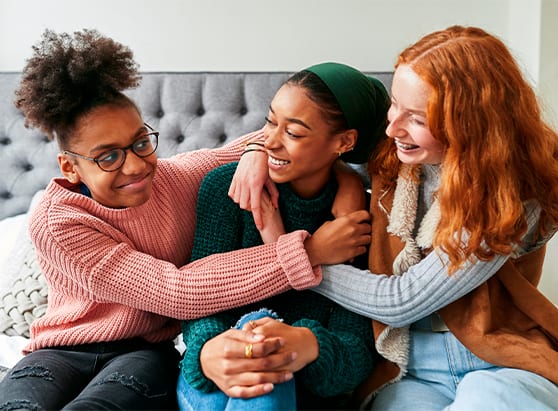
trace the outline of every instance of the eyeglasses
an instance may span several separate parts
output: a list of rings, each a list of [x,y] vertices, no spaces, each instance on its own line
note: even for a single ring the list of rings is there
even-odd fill
[[[127,150],[131,150],[135,155],[141,158],[148,157],[157,150],[159,133],[146,123],[143,125],[150,131],[142,135],[130,145],[125,147],[112,149],[103,153],[96,157],[88,157],[80,154],[65,150],[63,154],[72,156],[86,160],[95,162],[102,171],[109,172],[113,172],[121,168],[125,162],[127,153]]]

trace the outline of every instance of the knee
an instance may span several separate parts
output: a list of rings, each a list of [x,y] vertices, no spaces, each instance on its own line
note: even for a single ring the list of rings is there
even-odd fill
[[[479,370],[467,374],[458,385],[456,393],[455,401],[449,409],[453,411],[470,411],[482,409],[513,409],[517,405],[514,401],[514,385],[504,372]]]
[[[53,381],[54,379],[51,371],[46,367],[40,364],[32,364],[24,366],[18,368],[17,366],[12,369],[5,378],[13,379],[14,380],[24,378],[40,378],[46,381]]]
[[[255,321],[262,318],[269,317],[275,319],[279,319],[279,316],[273,311],[269,309],[265,308],[260,308],[262,309],[245,314],[239,319],[234,328],[241,329],[243,325],[251,321]]]
[[[27,365],[17,365],[5,376],[0,385],[0,411],[27,410],[31,410],[35,411],[44,410],[40,403],[35,402],[33,396],[25,395],[33,389],[26,390],[30,383],[26,383],[25,380],[42,380],[48,383],[55,381],[52,372],[45,366],[38,364],[31,364]]]

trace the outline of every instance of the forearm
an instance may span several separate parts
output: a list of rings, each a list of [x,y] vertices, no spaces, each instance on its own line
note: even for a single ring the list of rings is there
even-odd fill
[[[323,281],[315,290],[350,310],[392,326],[399,327],[407,325],[436,311],[467,294],[486,281],[501,268],[509,256],[495,255],[491,261],[479,261],[469,262],[450,276],[445,269],[449,263],[447,256],[439,250],[434,250],[421,261],[399,276],[378,275],[346,265],[323,266]],[[537,237],[540,209],[536,203],[526,202],[527,231],[522,240],[525,246],[516,248],[517,257],[530,251]],[[374,252],[373,246],[370,252]]]
[[[438,257],[435,252],[431,252],[427,257],[400,276],[390,276],[373,274],[366,270],[362,270],[346,265],[323,266],[323,282],[313,290],[329,298],[350,310],[365,316],[375,319],[392,326],[399,327],[407,325],[436,311],[465,295],[489,279],[506,261],[508,257],[496,256],[492,261],[486,262],[479,261],[467,265],[450,276],[446,272],[447,263]]]
[[[174,265],[135,251],[124,244],[105,254],[103,259],[97,263],[88,281],[91,292],[101,301],[111,301],[174,318],[185,320],[203,317],[218,312],[268,298],[293,288],[304,289],[317,285],[321,279],[321,270],[311,267],[304,249],[304,240],[308,234],[302,231],[296,231],[282,236],[277,243],[266,245],[209,256],[193,262],[178,270]],[[130,282],[134,283],[134,287],[121,286]],[[119,267],[128,268],[121,270],[115,269],[115,263]]]
[[[257,140],[263,140],[263,132],[260,130],[258,130],[239,137],[228,143],[218,148],[211,150],[212,154],[216,157],[220,165],[226,164],[234,161],[238,161],[244,149],[247,142]]]

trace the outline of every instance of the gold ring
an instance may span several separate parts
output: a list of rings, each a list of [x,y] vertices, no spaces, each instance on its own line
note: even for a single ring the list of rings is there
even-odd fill
[[[246,344],[245,349],[245,357],[249,359],[252,358],[252,351],[253,347],[252,343],[248,343],[250,344]]]
[[[255,329],[257,326],[256,322],[254,320],[250,320],[249,323],[252,329]]]

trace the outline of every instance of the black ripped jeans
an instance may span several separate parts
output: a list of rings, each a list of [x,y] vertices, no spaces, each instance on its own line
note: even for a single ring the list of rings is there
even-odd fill
[[[0,383],[0,410],[138,410],[142,409],[157,410],[177,409],[175,391],[177,382],[179,354],[171,341],[157,344],[150,344],[140,340],[127,340],[107,343],[98,343],[67,347],[43,349],[28,354],[14,366]]]

